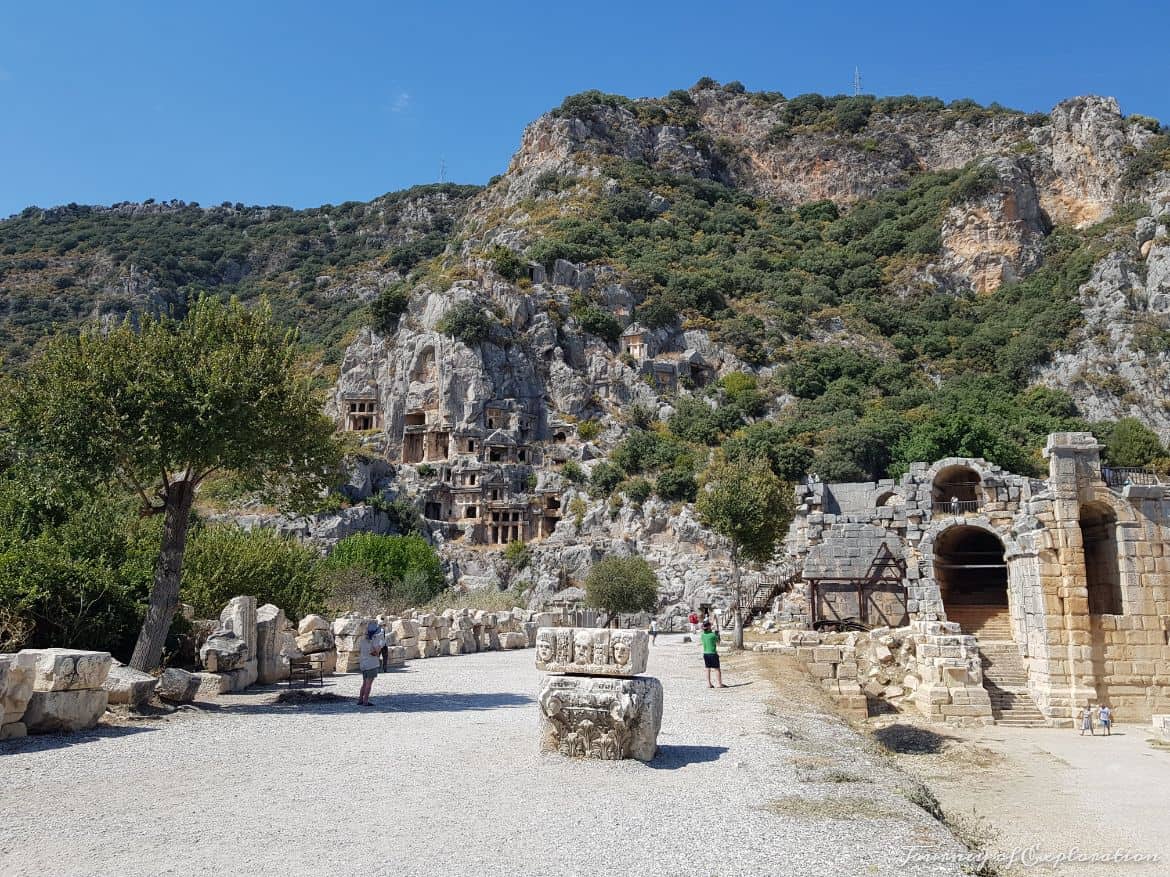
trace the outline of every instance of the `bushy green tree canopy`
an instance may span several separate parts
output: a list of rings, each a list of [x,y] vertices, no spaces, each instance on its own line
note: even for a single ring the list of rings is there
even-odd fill
[[[619,557],[609,556],[594,564],[587,575],[585,585],[587,605],[603,609],[610,614],[651,612],[656,608],[658,596],[658,578],[645,559],[639,556]]]

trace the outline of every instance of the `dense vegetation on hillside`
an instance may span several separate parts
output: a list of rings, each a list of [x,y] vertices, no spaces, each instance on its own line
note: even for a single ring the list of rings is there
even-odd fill
[[[25,359],[38,339],[58,327],[67,328],[98,314],[122,314],[135,310],[164,310],[181,317],[188,302],[204,289],[248,301],[266,295],[280,319],[301,329],[304,340],[336,357],[344,333],[360,324],[364,311],[361,300],[336,289],[364,270],[405,272],[442,251],[460,214],[479,187],[437,183],[394,193],[367,203],[354,202],[305,210],[225,204],[209,208],[177,202],[99,208],[75,205],[46,209],[30,208],[0,224],[0,347],[9,361]],[[419,218],[405,208],[420,201],[426,206]]]

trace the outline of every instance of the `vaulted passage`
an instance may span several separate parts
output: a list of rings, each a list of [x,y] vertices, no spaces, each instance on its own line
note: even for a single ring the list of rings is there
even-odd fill
[[[1007,574],[1003,545],[995,535],[976,527],[956,526],[946,530],[937,538],[934,549],[934,571],[948,619],[960,623],[964,632],[988,639],[1011,639],[1008,611]]]
[[[1117,530],[1117,519],[1115,514],[1108,506],[1098,503],[1090,503],[1081,507],[1079,520],[1083,546],[1089,610],[1090,614],[1122,614],[1123,604],[1118,557]]]

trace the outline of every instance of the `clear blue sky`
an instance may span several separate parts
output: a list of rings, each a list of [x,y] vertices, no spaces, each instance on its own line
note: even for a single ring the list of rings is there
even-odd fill
[[[34,205],[176,198],[210,204],[227,200],[303,207],[363,198],[438,179],[441,160],[448,180],[480,183],[503,171],[525,124],[569,94],[593,87],[634,96],[659,95],[708,75],[724,82],[738,78],[751,90],[848,92],[855,64],[861,68],[864,90],[878,95],[916,93],[1045,111],[1063,97],[1084,93],[1114,94],[1124,109],[1170,120],[1170,91],[1166,90],[1170,3],[1162,2],[865,2],[648,2],[346,2],[258,2],[54,2],[50,0],[4,0],[0,12],[0,217]]]

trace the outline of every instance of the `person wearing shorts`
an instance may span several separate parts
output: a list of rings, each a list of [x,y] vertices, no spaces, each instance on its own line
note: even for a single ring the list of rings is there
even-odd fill
[[[1099,709],[1098,714],[1099,722],[1105,735],[1107,736],[1111,735],[1112,713],[1111,709],[1107,704],[1102,704]]]
[[[710,622],[706,620],[703,624],[703,630],[700,636],[702,646],[704,663],[706,670],[708,686],[712,688],[716,687],[725,688],[722,678],[720,662],[717,647],[720,640],[719,634],[711,628]],[[716,675],[717,686],[712,683],[712,669]]]
[[[370,620],[365,633],[358,641],[359,663],[359,669],[363,677],[358,699],[358,704],[364,706],[373,706],[369,699],[373,683],[380,671],[382,666],[381,652],[385,645],[385,639],[382,634],[380,626],[377,621]]]

